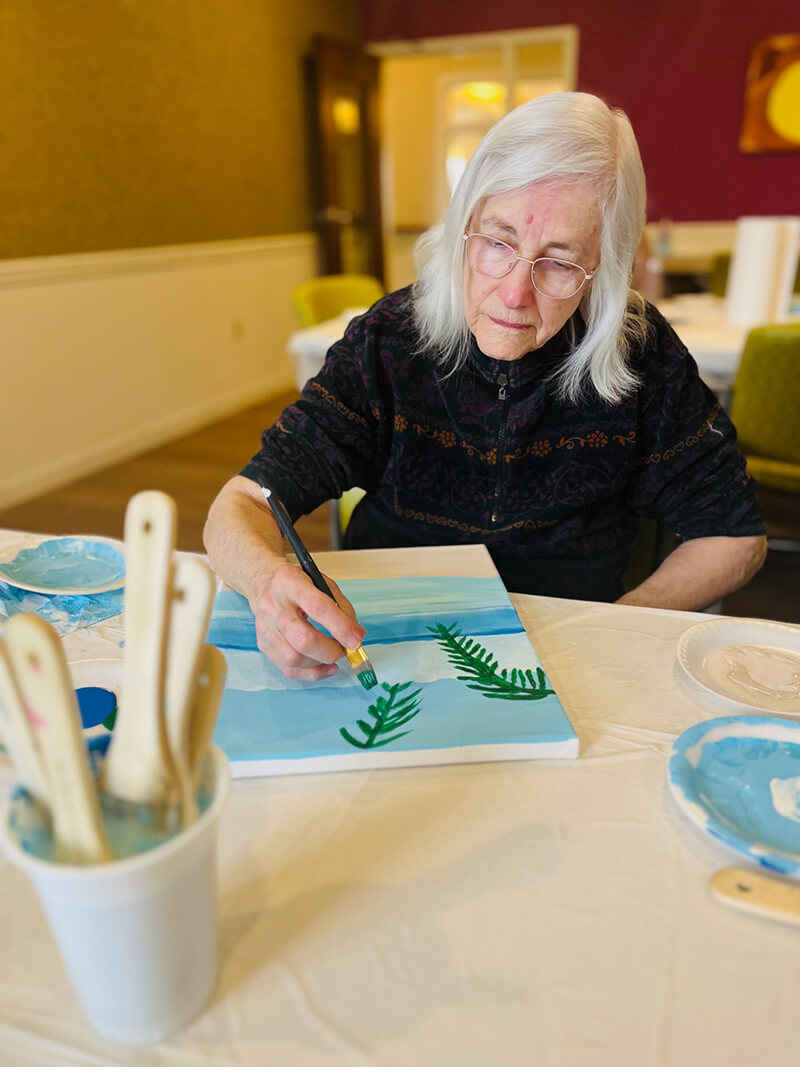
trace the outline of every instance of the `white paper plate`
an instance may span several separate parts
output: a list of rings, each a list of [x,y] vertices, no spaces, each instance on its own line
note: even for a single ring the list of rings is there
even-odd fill
[[[85,595],[111,591],[122,588],[125,582],[125,567],[124,544],[110,538],[65,536],[45,538],[33,543],[30,538],[5,547],[0,558],[0,580],[21,589],[52,595]]]
[[[742,645],[776,649],[800,654],[800,627],[757,619],[721,618],[700,623],[686,630],[678,642],[675,670],[676,678],[686,695],[706,710],[716,714],[742,714],[765,713],[800,719],[800,697],[774,698],[746,689],[729,679],[721,681],[711,675],[706,666],[709,654],[731,646]]]
[[[764,716],[733,716],[707,720],[688,729],[675,741],[668,767],[668,782],[679,807],[701,829],[731,849],[764,867],[794,877],[800,876],[800,723]]]

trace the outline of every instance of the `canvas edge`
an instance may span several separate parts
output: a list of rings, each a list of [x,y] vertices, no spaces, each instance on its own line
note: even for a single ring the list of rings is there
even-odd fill
[[[228,755],[233,778],[243,778],[343,771],[439,765],[548,759],[573,759],[579,757],[579,738],[575,736],[553,741],[500,745],[460,746],[417,751],[383,752],[375,751],[366,756],[363,751],[347,755],[309,756],[294,759],[253,759],[238,760]]]

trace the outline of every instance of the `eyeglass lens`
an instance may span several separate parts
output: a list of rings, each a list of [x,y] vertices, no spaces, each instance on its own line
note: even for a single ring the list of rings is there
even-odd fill
[[[564,299],[574,295],[578,292],[586,280],[586,274],[578,265],[548,257],[541,257],[531,264],[532,281],[536,289],[544,295],[559,299]],[[494,278],[502,278],[514,268],[519,258],[513,248],[505,243],[480,234],[470,234],[467,240],[467,256],[470,267],[478,273]]]

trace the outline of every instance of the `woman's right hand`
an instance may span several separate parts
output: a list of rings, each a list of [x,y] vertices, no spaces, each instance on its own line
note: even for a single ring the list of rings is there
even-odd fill
[[[337,662],[346,649],[358,648],[366,633],[357,621],[354,608],[332,580],[324,576],[336,598],[336,602],[318,590],[301,568],[287,561],[282,563],[259,584],[259,590],[250,601],[255,620],[258,647],[289,678],[309,681],[322,679],[337,673]],[[331,636],[321,632],[309,619],[327,628]]]

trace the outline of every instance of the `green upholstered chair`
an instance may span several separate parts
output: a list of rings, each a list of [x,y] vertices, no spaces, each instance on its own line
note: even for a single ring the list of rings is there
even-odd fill
[[[800,493],[800,322],[754,328],[748,335],[734,385],[730,414],[738,433],[738,446],[747,459],[748,470],[759,486]]]
[[[384,290],[380,282],[372,276],[359,274],[336,274],[319,276],[297,286],[291,294],[292,304],[302,327],[312,326],[338,316],[348,309],[369,307],[384,295]]]

